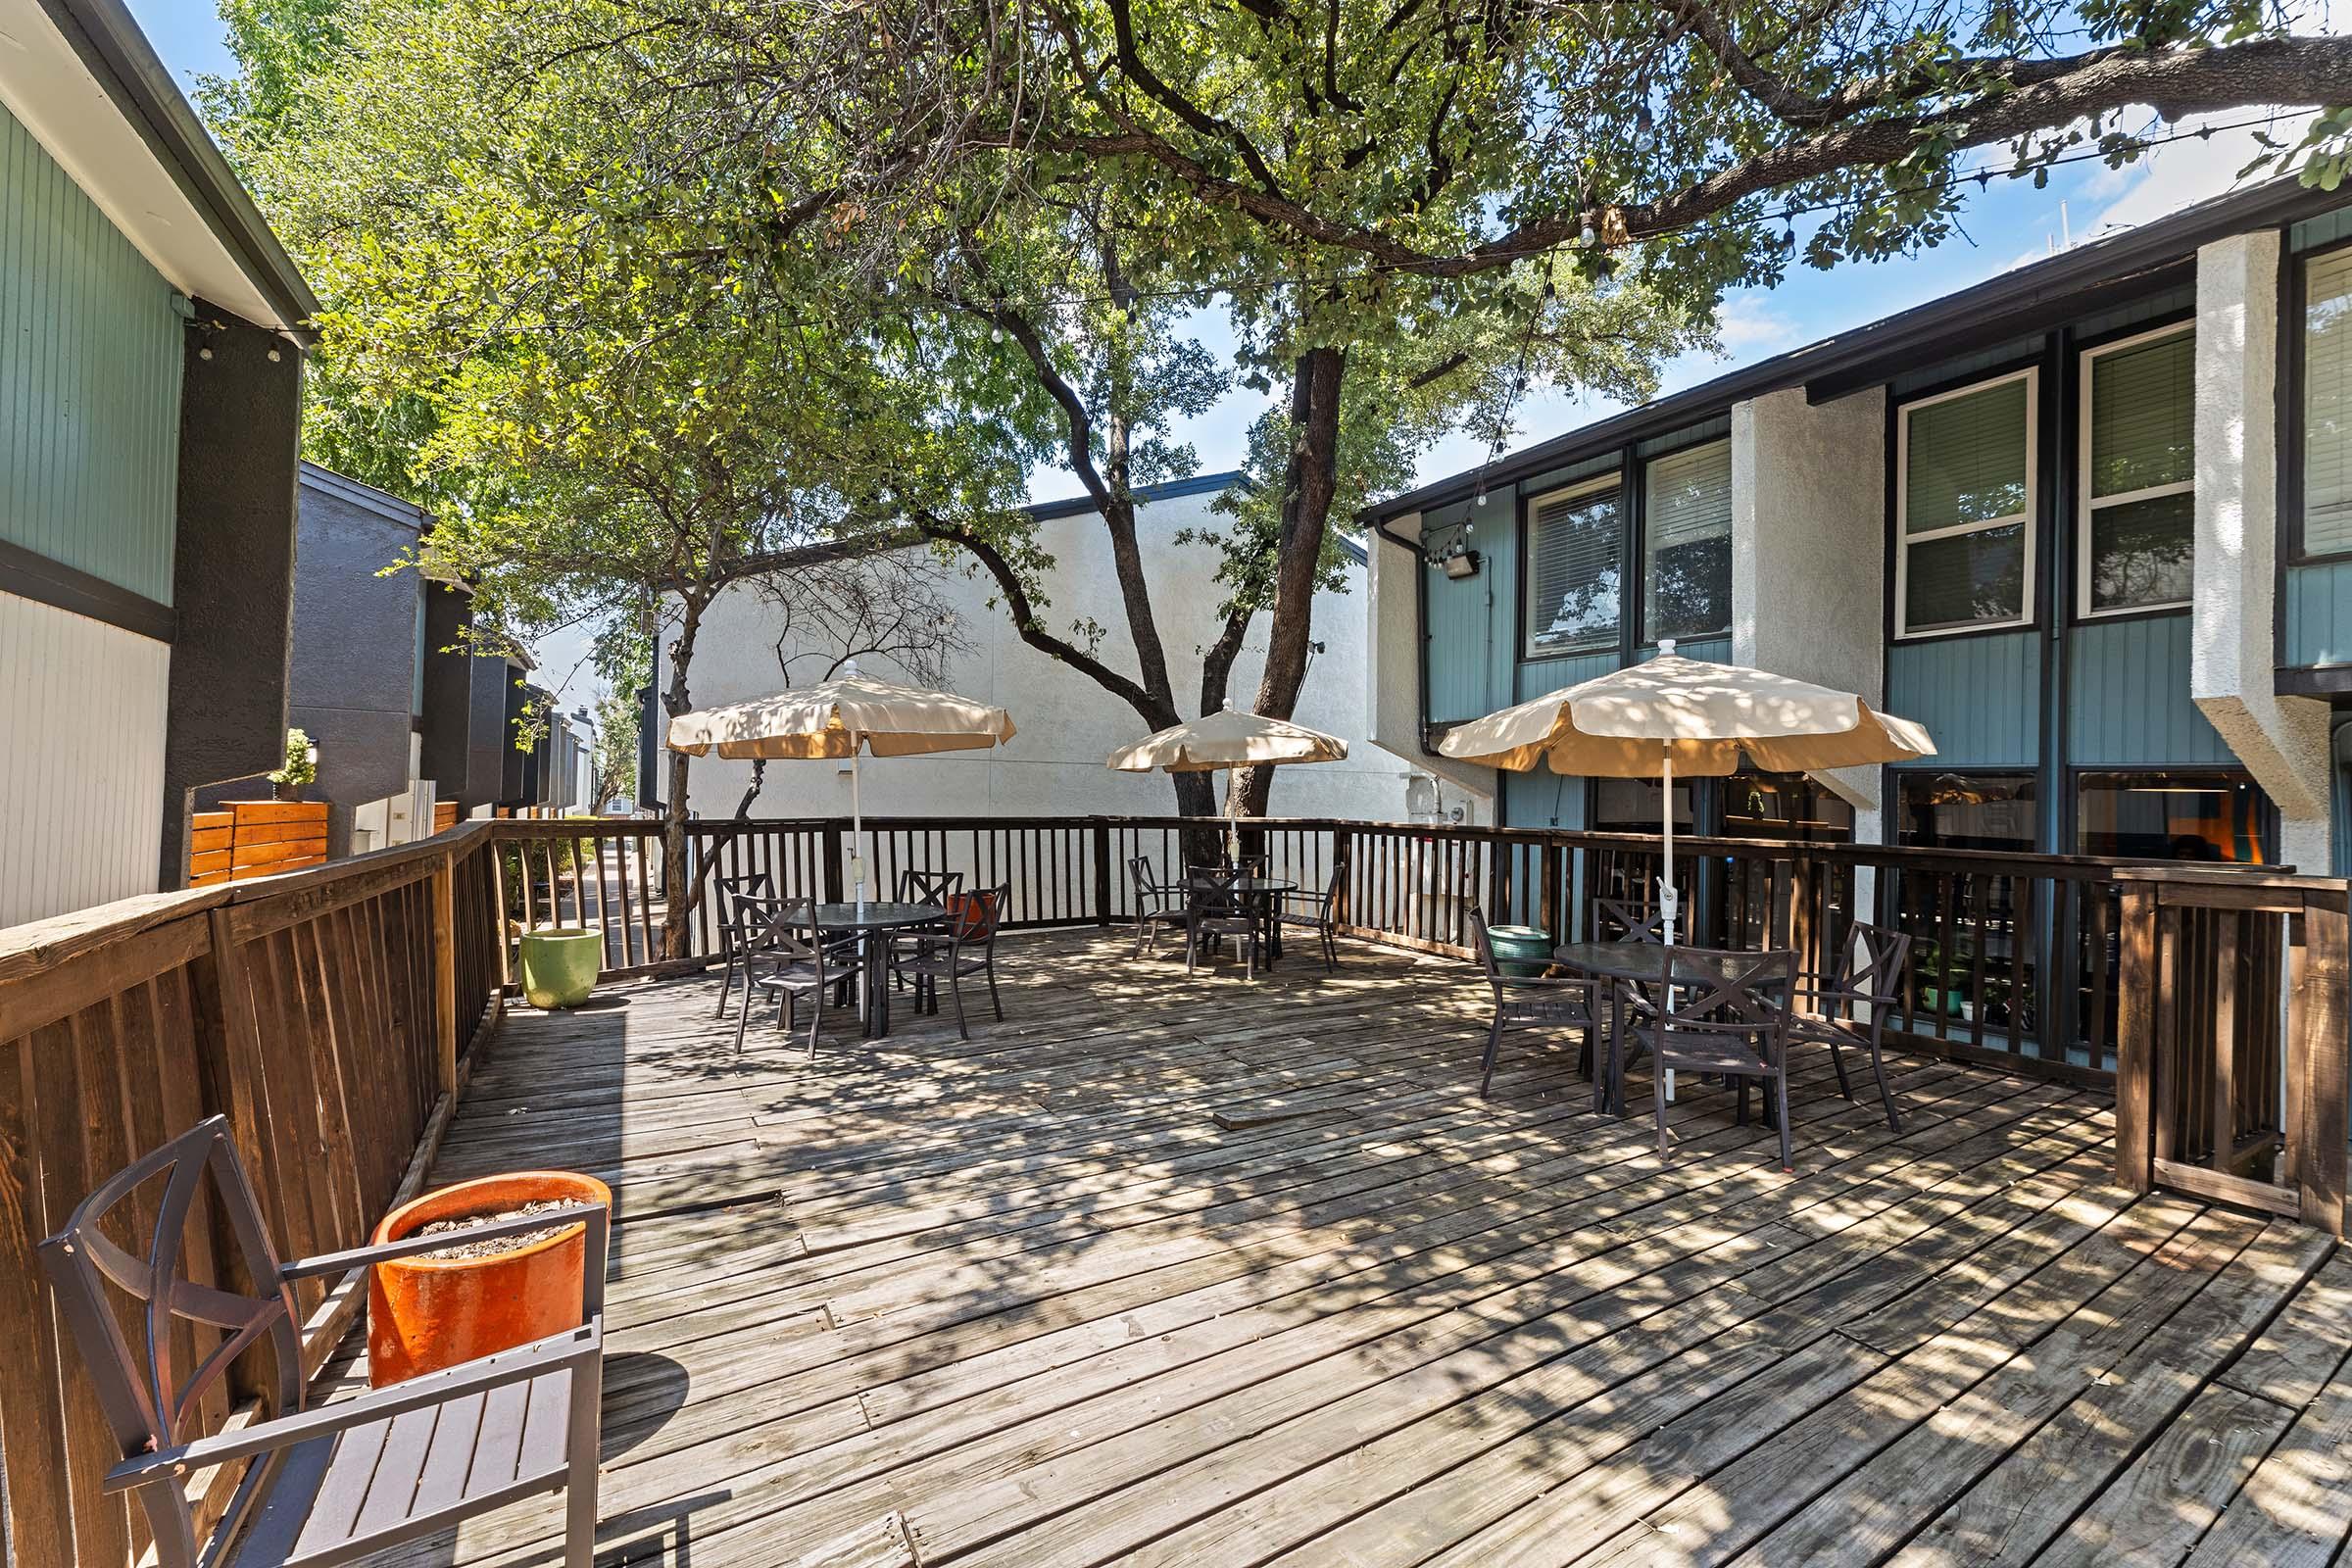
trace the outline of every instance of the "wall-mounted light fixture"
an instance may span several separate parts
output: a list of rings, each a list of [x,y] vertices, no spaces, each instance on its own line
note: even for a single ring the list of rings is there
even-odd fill
[[[1434,537],[1424,536],[1422,554],[1425,565],[1443,568],[1448,578],[1456,580],[1475,576],[1480,569],[1481,556],[1469,544],[1474,525],[1465,521]]]
[[[1481,557],[1479,553],[1461,546],[1445,556],[1443,564],[1446,574],[1449,579],[1459,580],[1475,576],[1481,568]]]

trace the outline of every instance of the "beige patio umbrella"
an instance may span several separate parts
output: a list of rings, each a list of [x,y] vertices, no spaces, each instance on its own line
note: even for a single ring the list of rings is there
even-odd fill
[[[665,742],[672,751],[739,760],[791,759],[848,759],[851,764],[853,799],[852,867],[860,918],[865,901],[861,855],[862,827],[858,758],[862,751],[885,757],[990,748],[1013,738],[1015,726],[1005,710],[953,694],[900,685],[862,676],[853,661],[839,678],[755,700],[679,715],[669,723]]]
[[[1227,709],[1161,731],[1111,753],[1105,762],[1110,768],[1129,771],[1227,771],[1256,765],[1328,761],[1346,759],[1348,749],[1343,740],[1289,721]],[[1230,775],[1227,782],[1228,854],[1239,860],[1238,791]]]
[[[1528,772],[1544,761],[1558,774],[1660,778],[1666,787],[1660,905],[1671,940],[1678,911],[1672,873],[1674,835],[1672,788],[1675,775],[1726,776],[1739,770],[1744,759],[1766,771],[1793,772],[1914,760],[1936,754],[1927,730],[1913,721],[1874,711],[1862,698],[1762,670],[1686,659],[1674,653],[1674,640],[1662,638],[1656,658],[1457,726],[1439,742],[1441,755],[1478,764]]]

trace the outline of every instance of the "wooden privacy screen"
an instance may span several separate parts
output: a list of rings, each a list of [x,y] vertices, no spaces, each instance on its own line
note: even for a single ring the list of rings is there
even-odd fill
[[[52,1304],[34,1250],[98,1181],[208,1114],[226,1113],[281,1252],[294,1257],[359,1245],[401,1188],[421,1176],[420,1152],[437,1137],[497,987],[499,963],[487,826],[267,882],[136,899],[9,931],[0,952],[0,1442],[5,1442],[9,1541],[17,1563],[120,1568],[146,1547],[142,1516],[99,1485],[119,1452]],[[363,1293],[349,1282],[304,1287],[306,1371],[317,1366],[346,1328]],[[187,1230],[190,1277],[215,1277],[209,1215]],[[216,1430],[252,1387],[242,1381],[200,1411],[205,1430]],[[153,1221],[150,1195],[129,1223]],[[197,1348],[194,1331],[181,1329],[179,1351]]]
[[[2347,885],[2343,881],[2132,869],[2122,873],[2123,1016],[2116,1147],[2118,1180],[2138,1191],[2165,1186],[2291,1217],[2342,1236],[2347,1156]]]
[[[224,803],[215,809],[196,813],[191,820],[188,883],[192,888],[261,878],[322,863],[327,856],[327,803],[267,800]]]

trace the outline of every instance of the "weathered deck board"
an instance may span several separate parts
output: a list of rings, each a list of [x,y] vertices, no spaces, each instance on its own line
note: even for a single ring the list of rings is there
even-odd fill
[[[1187,985],[1180,960],[1125,961],[1120,937],[1009,938],[1001,956],[1007,1019],[977,1018],[971,1041],[901,1004],[890,1040],[864,1043],[833,1014],[813,1065],[756,1023],[740,1057],[710,979],[626,988],[572,1016],[511,1015],[448,1136],[437,1179],[551,1162],[600,1173],[617,1189],[600,1562],[756,1568],[876,1549],[916,1564],[1411,1564],[2161,1561],[2257,1550],[2327,1563],[2352,1529],[2346,1259],[2314,1234],[2106,1182],[2113,1123],[2102,1096],[1938,1062],[1896,1062],[1905,1131],[1841,1099],[1819,1053],[1795,1071],[1796,1172],[1783,1173],[1769,1129],[1736,1124],[1721,1091],[1686,1084],[1673,1161],[1661,1165],[1646,1122],[1593,1117],[1570,1042],[1512,1037],[1490,1102],[1475,1096],[1485,999],[1466,965],[1351,946],[1337,976],[1296,959],[1255,985],[1229,968]],[[556,1563],[562,1516],[541,1502],[380,1557],[382,1567]]]

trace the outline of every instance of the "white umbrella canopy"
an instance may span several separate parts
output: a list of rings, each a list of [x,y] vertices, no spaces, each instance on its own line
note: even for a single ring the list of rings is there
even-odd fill
[[[1339,760],[1348,756],[1348,742],[1289,721],[1227,709],[1166,729],[1110,753],[1105,762],[1112,769],[1143,772],[1231,770],[1249,766]],[[1229,777],[1227,789],[1228,853],[1238,859],[1237,791]]]
[[[1677,910],[1672,875],[1673,845],[1672,781],[1679,774],[1724,776],[1739,771],[1743,760],[1766,771],[1791,772],[1908,760],[1936,755],[1929,732],[1914,721],[1877,712],[1861,697],[1764,671],[1681,658],[1667,638],[1654,659],[1457,726],[1439,742],[1440,755],[1482,765],[1528,772],[1544,761],[1560,774],[1661,778],[1667,786],[1660,903],[1671,938]]]
[[[848,759],[851,763],[853,806],[852,861],[857,903],[861,918],[865,898],[861,857],[862,823],[858,758],[862,751],[887,757],[991,747],[1011,740],[1016,728],[1006,710],[953,694],[895,684],[860,675],[853,662],[839,678],[759,699],[679,715],[670,721],[665,740],[670,750],[739,760],[795,759]]]

